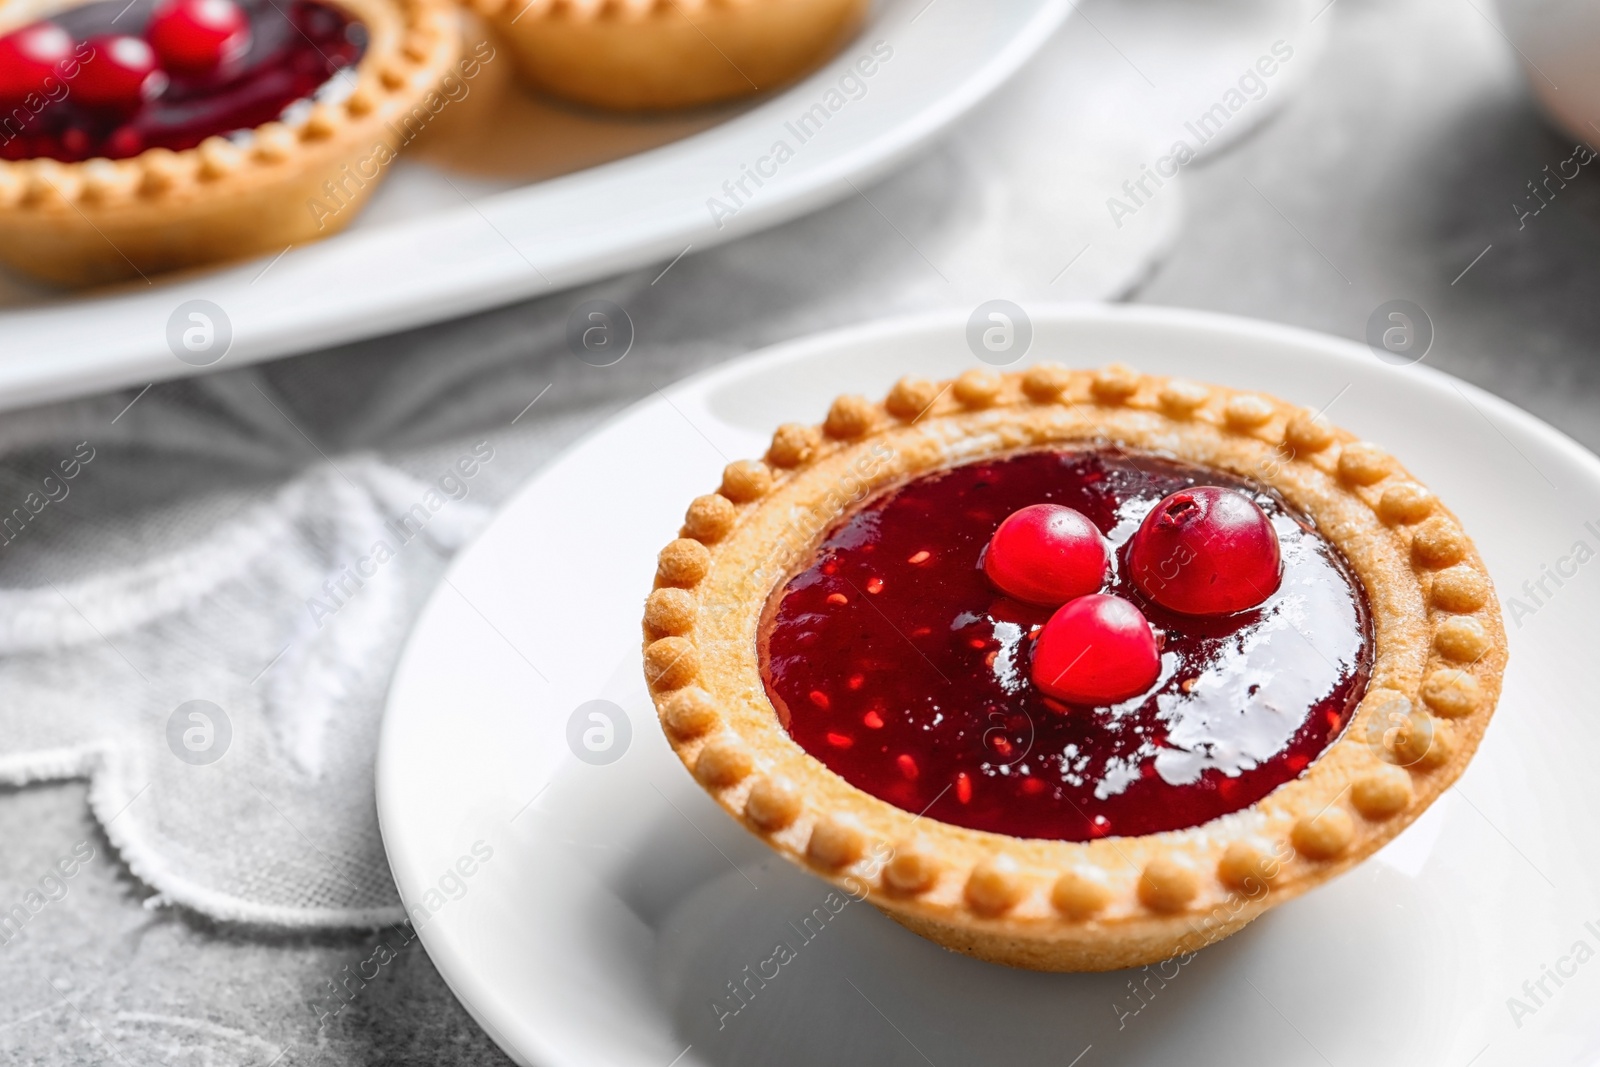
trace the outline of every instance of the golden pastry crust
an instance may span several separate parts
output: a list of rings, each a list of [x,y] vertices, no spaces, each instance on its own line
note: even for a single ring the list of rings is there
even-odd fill
[[[531,87],[583,104],[619,110],[657,110],[704,105],[768,90],[794,80],[831,56],[859,27],[869,0],[470,0],[506,43],[523,81]]]
[[[336,233],[353,219],[382,178],[403,137],[402,124],[428,96],[459,55],[460,13],[446,0],[330,0],[360,20],[370,33],[366,53],[350,74],[355,85],[340,103],[317,103],[301,125],[272,122],[256,128],[245,146],[216,135],[183,152],[154,147],[133,158],[63,163],[47,159],[0,162],[0,260],[26,274],[65,286],[100,284],[270,252]],[[328,181],[340,190],[332,212],[313,212],[311,202],[329,203]]]
[[[1292,404],[1257,394],[1136,373],[1122,366],[1078,372],[1047,364],[1005,375],[979,370],[947,384],[902,380],[882,406],[851,396],[836,401],[821,431],[790,425],[776,431],[762,477],[742,463],[724,481],[740,488],[710,540],[695,516],[710,510],[698,500],[680,539],[665,549],[645,628],[645,659],[663,727],[676,752],[720,805],[785,857],[860,894],[909,928],[948,947],[995,962],[1041,970],[1109,970],[1168,958],[1226,937],[1266,910],[1348,869],[1394,838],[1463,772],[1493,713],[1507,656],[1504,628],[1484,565],[1452,514],[1385,453]],[[849,785],[798,746],[782,728],[766,695],[758,660],[757,630],[770,593],[806,560],[822,535],[867,496],[916,474],[1001,453],[1070,443],[1111,444],[1160,453],[1245,476],[1275,489],[1342,551],[1368,594],[1374,629],[1373,678],[1347,730],[1303,774],[1248,808],[1189,829],[1082,843],[1017,838],[921,819]]]

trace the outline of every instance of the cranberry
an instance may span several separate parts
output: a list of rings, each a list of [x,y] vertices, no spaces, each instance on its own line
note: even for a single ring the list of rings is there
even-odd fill
[[[249,19],[236,0],[168,0],[155,11],[146,30],[146,37],[159,56],[162,66],[171,72],[187,75],[204,75],[239,57],[250,44]]]
[[[1098,590],[1104,582],[1108,561],[1107,543],[1093,523],[1081,513],[1069,507],[1052,504],[1034,504],[1014,512],[1002,522],[990,540],[984,559],[984,570],[991,581],[1004,592],[1016,598],[1040,605],[1057,605]]]
[[[90,107],[130,111],[159,93],[166,83],[165,75],[158,69],[154,52],[144,40],[126,35],[108,35],[92,38],[88,43],[94,48],[94,55],[83,67],[74,84],[74,89],[80,102]]]
[[[1112,595],[1092,594],[1076,598],[1058,609],[1044,626],[1035,645],[1031,669],[1034,683],[1048,695],[1072,704],[1107,705],[1135,696],[1153,686],[1160,673],[1160,654],[1155,636],[1146,618],[1133,603]]]
[[[37,22],[0,38],[0,101],[21,102],[31,93],[45,93],[48,78],[59,77],[55,66],[70,57],[73,41],[63,29],[51,22]]]
[[[1190,615],[1220,615],[1236,613],[1260,605],[1279,587],[1282,560],[1277,534],[1261,508],[1240,492],[1213,486],[1202,486],[1171,493],[1151,510],[1130,542],[1128,560],[1133,582],[1148,598],[1171,610]]]

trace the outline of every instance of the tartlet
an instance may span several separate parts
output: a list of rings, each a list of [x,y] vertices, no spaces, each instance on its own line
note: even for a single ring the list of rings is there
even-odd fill
[[[164,271],[268,253],[335,233],[350,223],[381,180],[412,125],[425,125],[434,112],[425,106],[460,50],[459,12],[446,0],[313,0],[365,31],[358,61],[329,75],[317,93],[288,103],[281,115],[239,128],[219,129],[187,148],[121,146],[113,136],[63,154],[58,140],[39,154],[8,140],[9,158],[0,158],[0,260],[21,272],[62,285],[88,285],[145,277]],[[50,120],[56,108],[76,106],[71,89],[88,65],[73,61],[57,73],[69,91],[33,110]],[[55,16],[81,19],[91,4],[62,4]],[[265,17],[284,19],[288,4],[254,4]],[[295,37],[296,47],[315,56],[326,50],[310,38]],[[129,33],[131,18],[95,32]],[[21,28],[0,22],[0,35]]]
[[[858,27],[868,6],[866,0],[471,0],[507,46],[522,80],[531,87],[585,105],[620,110],[660,110],[709,104],[772,89],[797,78],[829,57]]]
[[[668,740],[693,776],[727,812],[786,858],[868,900],[901,923],[946,947],[994,962],[1038,970],[1108,970],[1166,959],[1225,938],[1258,916],[1360,862],[1404,829],[1463,772],[1493,714],[1508,653],[1499,608],[1483,563],[1455,517],[1390,456],[1298,406],[1255,393],[1136,373],[1120,365],[1084,372],[1043,363],[1016,374],[974,369],[947,383],[904,379],[881,404],[855,395],[838,398],[820,427],[780,426],[764,459],[729,464],[719,490],[691,502],[679,537],[662,550],[644,618],[644,670]],[[768,659],[781,603],[845,541],[826,541],[867,508],[975,464],[999,465],[1044,452],[1157,458],[1254,489],[1276,501],[1336,557],[1365,613],[1363,662],[1319,752],[1258,798],[1223,814],[1150,832],[999,833],[902,806],[854,784],[801,744],[796,709],[773,699],[784,690]],[[975,552],[949,564],[970,573]]]

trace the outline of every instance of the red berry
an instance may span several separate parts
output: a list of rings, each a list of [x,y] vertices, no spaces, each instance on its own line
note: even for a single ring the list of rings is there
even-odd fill
[[[203,75],[236,58],[247,48],[250,40],[249,20],[236,0],[168,0],[153,14],[146,30],[146,37],[159,56],[162,66],[171,72],[189,75]]]
[[[73,86],[76,98],[86,106],[127,111],[134,110],[144,101],[159,93],[166,81],[164,74],[158,69],[155,54],[149,45],[141,39],[124,35],[110,35],[92,38],[89,42],[95,53],[84,65]]]
[[[1080,512],[1060,505],[1038,504],[1017,510],[1002,522],[990,540],[984,559],[984,570],[991,581],[1006,594],[1035,604],[1054,605],[1097,591],[1104,581],[1108,560],[1107,546],[1099,530]]]
[[[1033,681],[1044,693],[1072,704],[1108,705],[1144,692],[1157,680],[1160,672],[1160,656],[1155,636],[1145,617],[1133,603],[1115,596],[1094,594],[1077,598],[1059,608],[1044,626],[1035,645],[1031,669]]]
[[[31,93],[45,93],[48,78],[60,78],[55,66],[71,56],[73,41],[63,29],[51,22],[37,22],[0,38],[0,100],[21,102]]]
[[[1130,542],[1128,561],[1133,582],[1148,598],[1171,610],[1192,615],[1230,614],[1258,606],[1277,589],[1282,574],[1279,542],[1270,520],[1252,500],[1237,491],[1208,485],[1178,491],[1165,498],[1148,514]]]

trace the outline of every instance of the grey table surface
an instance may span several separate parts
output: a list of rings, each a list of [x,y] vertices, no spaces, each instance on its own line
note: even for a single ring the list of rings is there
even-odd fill
[[[1263,130],[1188,176],[1189,217],[1177,244],[1129,299],[1236,313],[1360,339],[1372,310],[1392,298],[1410,299],[1428,311],[1438,333],[1428,363],[1476,383],[1543,417],[1590,448],[1600,448],[1600,367],[1589,350],[1600,307],[1600,187],[1586,174],[1522,227],[1510,206],[1544,167],[1570,156],[1573,143],[1541,122],[1515,66],[1478,5],[1432,0],[1337,0],[1331,44],[1308,85]],[[39,871],[87,840],[98,855],[72,883],[69,895],[0,951],[0,1058],[16,1063],[313,1064],[508,1063],[460,1006],[415,940],[332,1019],[322,1016],[331,985],[372,952],[377,938],[363,933],[291,935],[216,925],[177,908],[145,908],[149,891],[122,866],[87,812],[82,782],[0,792],[0,899],[19,899]],[[380,360],[387,341],[287,360],[279,373],[311,378],[332,360]],[[432,331],[444,359],[454,329],[478,337],[515,329],[522,313],[514,309]],[[630,379],[611,378],[617,408],[659,385],[645,368]],[[712,346],[707,362],[737,353],[739,344]]]

